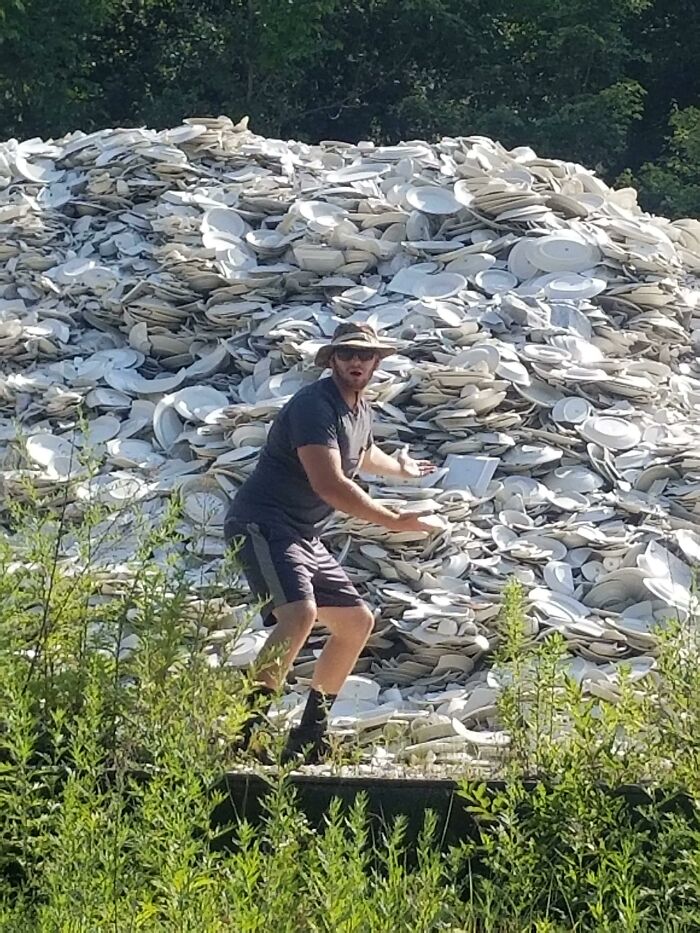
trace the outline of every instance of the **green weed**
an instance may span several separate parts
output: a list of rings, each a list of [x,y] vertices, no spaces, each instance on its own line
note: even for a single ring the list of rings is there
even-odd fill
[[[700,928],[700,661],[697,629],[690,621],[669,626],[662,635],[655,674],[641,681],[623,673],[617,704],[591,697],[566,673],[564,641],[557,636],[533,644],[525,634],[522,595],[514,584],[506,591],[497,666],[504,684],[499,715],[513,742],[498,774],[500,785],[461,780],[460,799],[475,821],[474,835],[449,849],[440,841],[437,816],[427,811],[419,841],[410,844],[404,820],[376,826],[361,795],[347,809],[335,800],[319,827],[304,814],[285,769],[269,770],[262,818],[214,828],[210,816],[224,797],[211,789],[235,762],[236,737],[247,714],[248,678],[227,663],[210,664],[208,633],[236,608],[229,577],[235,554],[197,596],[192,589],[192,559],[179,542],[177,503],[157,522],[146,508],[138,515],[139,537],[135,558],[116,575],[106,572],[103,554],[119,537],[124,514],[76,498],[68,484],[58,499],[46,500],[27,483],[5,505],[12,531],[0,541],[0,932],[215,931],[314,933],[476,933],[522,931],[691,931]],[[615,790],[624,785],[637,787],[638,802]],[[339,747],[332,768],[346,760]],[[219,844],[227,832],[233,844]]]

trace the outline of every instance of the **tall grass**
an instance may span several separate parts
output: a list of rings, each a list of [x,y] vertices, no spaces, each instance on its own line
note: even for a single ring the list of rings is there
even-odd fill
[[[12,532],[0,540],[0,931],[67,931],[325,931],[335,933],[418,931],[678,931],[700,929],[700,655],[697,630],[688,622],[665,632],[658,655],[658,672],[644,683],[623,677],[620,702],[611,705],[583,695],[562,664],[565,644],[554,637],[532,648],[524,637],[522,598],[514,585],[506,593],[499,664],[506,682],[499,713],[513,740],[499,789],[463,780],[459,798],[475,819],[475,833],[456,847],[441,846],[436,817],[428,812],[418,845],[410,845],[402,819],[374,833],[362,795],[347,810],[335,801],[319,829],[304,815],[285,770],[266,772],[269,785],[261,821],[236,820],[230,828],[234,844],[223,849],[210,817],[220,798],[213,789],[224,770],[235,766],[235,740],[246,713],[247,679],[227,663],[211,664],[210,630],[232,623],[231,561],[197,597],[192,593],[192,557],[179,539],[177,507],[155,521],[146,509],[138,518],[138,546],[134,559],[115,574],[106,570],[103,556],[124,532],[125,514],[76,499],[71,489],[48,501],[27,483],[4,500]],[[635,808],[613,790],[623,784],[643,784],[650,796]]]

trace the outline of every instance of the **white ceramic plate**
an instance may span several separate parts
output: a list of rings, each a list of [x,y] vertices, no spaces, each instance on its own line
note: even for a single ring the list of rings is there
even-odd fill
[[[112,366],[119,369],[124,369],[132,367],[137,367],[143,364],[145,357],[143,353],[134,349],[128,347],[97,351],[93,354],[86,363],[98,363],[103,367],[103,371],[108,366]]]
[[[518,386],[526,386],[530,383],[531,379],[529,372],[523,364],[516,360],[507,359],[501,358],[496,370],[496,374],[502,378],[507,380]]]
[[[245,236],[246,242],[255,249],[264,252],[276,252],[280,250],[284,250],[290,242],[290,238],[274,230],[263,229],[249,231]]]
[[[522,350],[522,357],[540,363],[553,365],[555,366],[570,359],[570,355],[566,350],[553,346],[531,343],[525,345]]]
[[[449,523],[440,515],[425,515],[422,520],[425,525],[436,531],[444,531],[449,527]]]
[[[545,205],[524,203],[522,206],[510,207],[496,214],[496,222],[501,223],[511,221],[521,221],[530,222],[542,220],[551,213],[549,208]]]
[[[126,467],[137,466],[144,468],[151,468],[164,463],[164,458],[155,451],[151,443],[145,440],[116,438],[107,442],[107,451],[110,457],[117,465]]]
[[[562,450],[546,445],[537,445],[523,444],[515,447],[506,452],[502,458],[504,464],[513,467],[530,467],[544,464],[559,460],[563,454]]]
[[[571,566],[563,561],[559,561],[553,560],[544,567],[543,574],[545,581],[550,588],[555,591],[567,595],[572,595],[574,591],[574,586],[572,570]]]
[[[568,397],[560,400],[552,409],[551,416],[555,422],[560,423],[579,424],[586,420],[590,415],[592,410],[591,406],[585,399],[578,397]]]
[[[403,159],[432,159],[432,154],[431,149],[426,145],[399,144],[392,146],[380,146],[366,153],[366,156],[371,159],[391,161],[399,161]]]
[[[454,273],[443,272],[432,275],[425,275],[416,280],[412,294],[419,298],[432,298],[436,299],[452,297],[466,287],[467,281],[464,276]]]
[[[213,410],[227,406],[229,402],[227,396],[212,387],[200,385],[201,386],[190,386],[175,393],[172,404],[179,415],[187,420],[193,421],[197,420],[202,421]]]
[[[544,285],[544,294],[551,299],[583,300],[592,298],[604,292],[607,286],[606,280],[600,277],[581,275],[575,273],[559,273],[552,276]]]
[[[76,435],[76,442],[83,446],[90,446],[102,444],[114,438],[119,434],[122,424],[120,420],[112,415],[106,414],[88,422],[87,431],[84,436],[82,432]]]
[[[644,580],[645,587],[653,594],[670,606],[674,606],[686,611],[690,608],[691,602],[691,595],[689,590],[681,584],[673,581],[669,578],[649,577]]]
[[[449,472],[443,477],[441,485],[445,489],[468,489],[477,497],[483,496],[500,462],[498,458],[478,457],[472,457],[450,454],[444,462]]]
[[[410,188],[405,195],[405,200],[411,207],[424,213],[439,215],[448,215],[456,213],[464,207],[451,191],[445,188],[425,185]]]
[[[222,244],[227,241],[234,241],[240,239],[244,234],[246,230],[245,222],[237,212],[230,208],[222,207],[208,210],[203,216],[201,223],[203,238],[206,247],[209,243]]]
[[[595,244],[589,243],[573,231],[564,231],[550,234],[533,241],[528,252],[528,257],[531,262],[544,272],[556,273],[563,272],[576,273],[589,269],[596,265],[601,259],[600,252]]]
[[[232,442],[236,448],[244,447],[260,447],[266,442],[267,433],[264,425],[256,423],[247,424],[235,429],[231,436]]]
[[[461,205],[468,207],[474,204],[474,196],[469,187],[466,179],[455,182],[454,188],[454,195]]]
[[[167,395],[156,406],[153,417],[153,429],[155,437],[163,450],[168,451],[175,444],[183,429],[183,424],[173,406],[174,395]]]
[[[516,391],[525,398],[536,404],[546,408],[553,408],[563,397],[561,391],[545,382],[538,379],[531,379],[529,383],[525,384],[521,384],[515,383]]]
[[[527,532],[519,537],[518,544],[522,549],[533,548],[542,553],[547,560],[552,561],[563,561],[567,554],[567,548],[562,542],[554,538],[544,535],[539,535],[534,532]]]
[[[559,492],[579,492],[583,493],[594,492],[604,485],[604,480],[597,473],[585,466],[573,466],[569,467],[560,467],[547,474],[547,486]]]
[[[518,284],[518,279],[513,273],[506,270],[496,269],[487,269],[479,272],[474,276],[474,283],[481,289],[489,295],[493,295],[507,292],[515,288]]]
[[[479,252],[466,255],[455,259],[446,263],[445,270],[449,272],[454,272],[468,277],[472,277],[482,271],[492,268],[496,262],[496,257],[489,253],[483,253]]]
[[[314,222],[323,226],[327,226],[332,227],[336,225],[347,216],[347,211],[343,208],[337,205],[323,201],[311,200],[297,202],[297,211],[305,220]]]
[[[530,248],[532,241],[527,238],[522,238],[515,243],[508,254],[508,267],[510,272],[517,277],[519,281],[523,282],[538,275],[540,271],[531,261],[529,257]]]
[[[351,184],[354,182],[364,181],[384,175],[391,171],[393,166],[388,163],[374,162],[358,162],[344,167],[326,174],[326,181],[333,183]]]
[[[468,369],[484,363],[488,371],[494,372],[499,365],[500,357],[497,347],[487,344],[482,345],[477,345],[466,350],[461,351],[452,361],[452,365]]]
[[[34,462],[46,468],[51,466],[57,458],[72,459],[75,465],[78,466],[78,452],[68,439],[45,433],[40,433],[32,436],[26,442],[27,454]]]
[[[99,387],[87,393],[86,400],[87,406],[91,408],[104,408],[118,410],[130,408],[133,400],[130,395],[110,388]]]
[[[186,480],[182,483],[180,488],[183,504],[183,511],[190,519],[198,524],[216,526],[223,526],[229,502],[228,498],[219,484],[210,478],[203,477]]]
[[[610,450],[627,450],[638,445],[641,439],[641,430],[633,423],[614,416],[599,415],[588,418],[579,425],[578,430],[585,439]]]

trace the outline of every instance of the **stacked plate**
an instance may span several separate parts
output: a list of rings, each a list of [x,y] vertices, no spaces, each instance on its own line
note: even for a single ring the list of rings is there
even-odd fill
[[[186,570],[194,592],[219,584],[224,563],[223,518],[227,505],[254,466],[275,414],[298,389],[319,377],[312,359],[340,321],[369,322],[401,349],[383,362],[368,390],[375,412],[374,438],[390,453],[407,445],[415,456],[432,458],[440,470],[421,481],[387,483],[362,475],[373,497],[434,516],[434,534],[394,534],[347,516],[336,516],[323,534],[377,615],[375,632],[335,710],[336,728],[359,732],[362,746],[406,759],[487,762],[507,748],[495,711],[505,673],[491,669],[504,582],[517,578],[526,590],[528,639],[561,631],[570,649],[569,672],[593,697],[616,701],[621,663],[631,664],[633,678],[652,676],[659,626],[695,611],[692,577],[700,552],[700,222],[672,221],[642,213],[631,190],[614,191],[581,165],[539,157],[527,146],[510,151],[483,136],[381,146],[327,142],[315,145],[266,139],[225,118],[195,118],[172,130],[108,129],[43,143],[0,143],[12,180],[0,193],[0,472],[4,496],[23,496],[27,475],[46,493],[74,483],[76,510],[96,500],[110,508],[119,535],[94,555],[117,589],[127,578],[142,525],[158,525],[172,495],[180,498]],[[238,638],[250,605],[245,580],[228,579],[207,648],[211,664],[246,665],[258,654],[267,635],[258,616]],[[278,713],[294,719],[325,637],[320,631],[309,641],[296,666],[297,685]],[[172,549],[164,545],[153,557],[166,563]],[[75,541],[66,537],[66,553],[78,560]]]

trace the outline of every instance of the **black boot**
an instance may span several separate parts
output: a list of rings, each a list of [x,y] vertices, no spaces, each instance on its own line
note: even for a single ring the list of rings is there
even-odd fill
[[[255,684],[251,692],[246,698],[246,705],[250,712],[238,735],[236,746],[238,751],[245,751],[249,750],[254,735],[266,721],[266,717],[276,691],[264,684]]]
[[[327,694],[312,688],[309,695],[299,726],[291,729],[285,746],[282,752],[281,761],[285,764],[296,760],[301,764],[317,764],[324,760],[330,750],[327,738],[328,716],[336,696]]]
[[[293,762],[300,764],[314,765],[322,763],[328,756],[330,752],[330,747],[326,733],[320,733],[297,726],[290,730],[286,743],[281,755],[281,763],[286,764]]]

